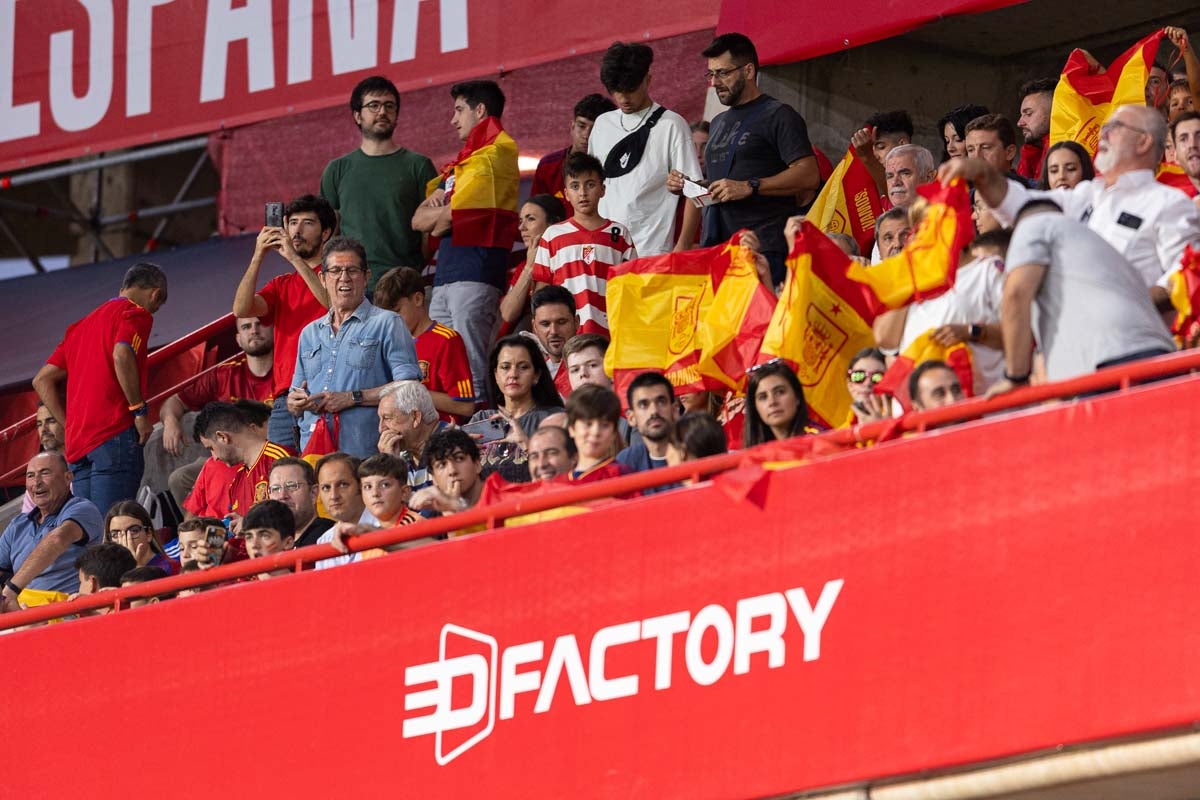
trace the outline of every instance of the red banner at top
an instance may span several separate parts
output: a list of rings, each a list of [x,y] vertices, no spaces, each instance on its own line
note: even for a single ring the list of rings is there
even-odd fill
[[[712,27],[716,22],[717,0],[674,0],[653,4],[629,4],[620,14],[598,13],[595,5],[578,0],[550,3],[515,0],[103,0],[0,0],[0,172],[75,156],[180,137],[345,103],[354,84],[366,75],[385,74],[403,91],[471,78],[494,77],[509,70],[605,49],[615,39],[644,41]]]

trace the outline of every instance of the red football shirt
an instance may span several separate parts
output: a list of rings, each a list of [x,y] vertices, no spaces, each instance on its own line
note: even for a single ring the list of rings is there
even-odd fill
[[[287,393],[295,370],[300,332],[306,325],[324,315],[328,311],[313,295],[302,277],[294,272],[273,278],[257,293],[266,301],[269,311],[260,321],[265,325],[271,325],[274,329],[274,361],[273,366],[274,388],[273,398]]]
[[[579,322],[578,333],[597,333],[607,336],[609,332],[605,298],[607,278],[610,268],[637,256],[628,229],[620,223],[609,221],[595,231],[584,228],[572,218],[547,228],[538,244],[533,271],[533,281],[566,287],[574,297]]]
[[[565,403],[565,401],[571,393],[571,387],[569,379],[569,372],[566,365],[565,358],[556,363],[552,363],[547,357],[546,363],[547,369],[551,372],[551,376],[555,387]]]
[[[179,392],[180,400],[190,409],[199,409],[211,401],[234,402],[240,399],[260,401],[270,405],[274,398],[273,370],[260,378],[249,370],[247,356],[243,354],[232,361],[207,372]]]
[[[422,384],[431,391],[444,392],[453,400],[474,402],[475,396],[471,371],[465,344],[460,334],[450,328],[436,322],[430,328],[415,338],[415,349],[422,376]],[[448,423],[460,423],[466,421],[441,412],[439,418]]]
[[[531,183],[530,196],[541,194],[548,194],[557,198],[562,202],[568,217],[573,215],[573,208],[565,196],[565,183],[563,169],[566,157],[570,151],[570,146],[561,150],[555,151],[544,156],[538,163]]]
[[[267,499],[267,481],[271,467],[278,458],[295,455],[282,446],[268,442],[254,465],[232,467],[214,458],[208,459],[203,466],[192,491],[184,502],[184,508],[196,516],[208,516],[222,518],[231,513],[242,515],[256,502]]]
[[[70,462],[78,461],[109,439],[133,426],[133,416],[116,377],[113,361],[113,349],[119,342],[128,345],[135,353],[142,393],[145,398],[147,373],[146,362],[153,317],[148,311],[127,298],[119,297],[107,302],[85,317],[69,326],[63,339],[48,359],[48,363],[67,371],[65,438],[65,457]]]
[[[244,516],[251,506],[258,502],[268,499],[268,479],[271,468],[276,460],[295,455],[286,448],[268,441],[257,460],[251,465],[240,465],[237,469],[229,489],[229,506],[231,512]]]

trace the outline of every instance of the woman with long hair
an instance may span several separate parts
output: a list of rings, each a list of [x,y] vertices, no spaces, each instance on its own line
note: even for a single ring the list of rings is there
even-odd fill
[[[500,305],[501,327],[499,335],[503,336],[517,329],[522,321],[529,313],[529,303],[533,285],[532,274],[534,262],[541,236],[549,226],[564,221],[567,217],[564,205],[557,197],[547,194],[531,196],[521,207],[518,215],[519,221],[518,230],[526,249],[523,253],[523,262],[513,273],[509,288]]]
[[[965,157],[966,153],[965,138],[965,129],[967,124],[977,117],[990,113],[986,107],[972,104],[966,104],[951,110],[940,119],[937,124],[937,134],[944,144],[943,161],[953,158]]]
[[[750,369],[746,393],[744,443],[747,448],[769,441],[786,439],[807,433],[808,411],[801,384],[793,371],[781,360],[776,359]]]
[[[1091,180],[1096,176],[1092,160],[1085,148],[1075,141],[1060,141],[1048,148],[1044,159],[1039,186],[1042,190],[1073,187],[1085,180]]]
[[[135,558],[139,567],[152,566],[161,568],[169,575],[179,573],[179,564],[167,557],[162,545],[158,542],[150,515],[140,503],[130,500],[116,502],[109,510],[104,521],[104,538],[106,542],[117,543],[129,550]]]

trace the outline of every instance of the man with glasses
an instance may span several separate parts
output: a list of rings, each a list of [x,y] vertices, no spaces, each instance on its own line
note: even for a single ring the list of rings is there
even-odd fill
[[[712,119],[704,158],[713,204],[705,209],[702,246],[711,246],[727,240],[739,229],[748,228],[758,235],[762,254],[770,264],[773,283],[782,282],[785,272],[786,245],[782,231],[787,218],[801,212],[798,204],[810,205],[820,186],[819,169],[803,118],[791,107],[763,93],[757,85],[759,67],[756,49],[749,38],[737,32],[720,35],[702,53],[707,59],[706,78],[713,87],[719,102],[729,109]],[[683,188],[679,175],[668,184],[674,192]]]
[[[411,222],[415,210],[425,198],[425,186],[438,174],[429,158],[401,147],[393,140],[400,102],[398,90],[390,80],[381,76],[371,76],[356,84],[350,99],[352,116],[362,135],[359,148],[328,163],[322,175],[319,192],[339,212],[342,234],[363,243],[370,258],[369,265],[377,277],[393,266],[423,267],[422,236],[414,231]],[[367,292],[374,290],[374,280],[368,282]]]
[[[282,502],[290,508],[295,520],[294,547],[301,547],[317,543],[319,537],[333,525],[333,520],[318,516],[316,505],[318,488],[313,467],[306,461],[300,458],[288,457],[279,459],[272,465],[268,481],[268,498]]]
[[[1029,201],[1040,197],[1055,201],[1069,218],[1083,222],[1134,265],[1160,308],[1169,307],[1168,291],[1158,283],[1179,263],[1185,245],[1200,241],[1200,221],[1195,207],[1183,192],[1155,181],[1155,170],[1163,156],[1167,125],[1161,114],[1150,108],[1129,105],[1118,108],[1100,130],[1096,169],[1100,176],[1069,189],[1030,191],[978,158],[954,159],[942,166],[941,177],[944,183],[956,177],[970,181],[1001,224],[1010,228],[1019,210]]]
[[[330,300],[330,312],[306,326],[300,336],[298,357],[287,402],[289,412],[301,417],[301,449],[306,449],[320,418],[336,441],[337,449],[361,458],[377,453],[379,390],[394,380],[421,380],[413,339],[401,317],[371,304],[365,297],[370,272],[366,252],[360,243],[340,236],[327,243],[323,256],[323,277]]]

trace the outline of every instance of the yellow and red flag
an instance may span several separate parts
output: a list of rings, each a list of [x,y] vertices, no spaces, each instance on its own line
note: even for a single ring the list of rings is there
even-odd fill
[[[1200,325],[1200,253],[1189,244],[1185,249],[1179,270],[1172,274],[1169,280],[1169,293],[1171,302],[1177,313],[1171,329],[1182,346],[1186,346],[1189,341],[1194,338]]]
[[[948,346],[940,344],[933,340],[934,329],[930,329],[919,336],[892,362],[879,384],[874,389],[874,393],[894,396],[907,411],[912,406],[908,391],[909,376],[916,367],[925,361],[943,361],[956,373],[966,397],[973,397],[973,361],[970,349],[965,343],[960,342]]]
[[[1190,197],[1196,197],[1198,193],[1197,188],[1179,165],[1167,163],[1161,163],[1156,172],[1156,180],[1161,183],[1179,189]]]
[[[742,245],[739,230],[711,261],[710,271],[713,290],[712,301],[700,317],[697,334],[698,360],[697,368],[707,388],[722,393],[728,390],[740,392],[744,385],[747,366],[754,364],[776,304],[776,296],[760,280],[756,265],[755,253]]]
[[[783,359],[796,373],[803,387],[810,416],[826,427],[836,427],[850,416],[850,397],[845,385],[845,372],[854,353],[875,343],[871,325],[876,316],[884,310],[871,288],[848,277],[851,260],[811,222],[804,221],[787,262],[788,269],[783,289],[768,327],[758,359],[760,363],[776,358]]]
[[[870,253],[874,245],[876,219],[882,212],[882,201],[871,175],[858,157],[854,148],[850,147],[841,161],[833,171],[805,217],[822,231],[848,234],[857,241],[861,252]]]
[[[1117,108],[1123,105],[1145,105],[1145,88],[1163,33],[1161,29],[1140,40],[1122,54],[1102,73],[1092,73],[1082,50],[1073,50],[1064,67],[1053,97],[1050,126],[1050,143],[1069,140],[1078,142],[1093,155],[1097,152],[1100,128]]]
[[[445,166],[441,174],[427,185],[426,196],[430,195],[441,186],[445,186],[450,199],[452,233],[454,245],[511,248],[518,235],[517,207],[520,179],[517,144],[504,130],[498,118],[489,116],[472,129],[456,159]]]
[[[918,193],[928,201],[923,219],[902,252],[873,265],[850,262],[847,276],[869,286],[883,306],[893,309],[932,298],[943,293],[953,285],[961,252],[974,237],[970,198],[964,181],[956,180],[949,185],[930,183],[918,187]]]

